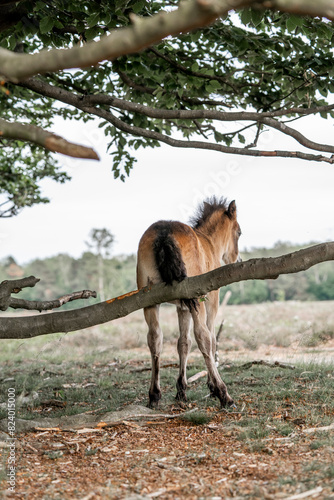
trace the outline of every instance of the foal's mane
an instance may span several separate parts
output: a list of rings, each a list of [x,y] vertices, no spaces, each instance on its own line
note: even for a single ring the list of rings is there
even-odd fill
[[[199,228],[208,221],[208,220],[215,211],[224,209],[223,210],[228,211],[228,204],[226,198],[222,197],[218,199],[216,196],[212,196],[212,197],[203,201],[198,207],[194,216],[190,220],[190,225],[195,229]]]

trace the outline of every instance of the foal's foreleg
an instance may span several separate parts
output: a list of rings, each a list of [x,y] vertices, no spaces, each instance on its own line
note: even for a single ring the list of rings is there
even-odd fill
[[[145,308],[144,311],[145,318],[149,328],[147,339],[151,354],[152,365],[151,382],[149,392],[149,407],[156,407],[161,399],[160,380],[160,357],[162,349],[163,337],[159,322],[159,306],[155,306],[153,307]]]
[[[178,350],[179,358],[179,376],[177,380],[176,387],[177,389],[176,400],[187,401],[186,393],[187,383],[186,373],[187,361],[191,346],[190,327],[191,319],[191,315],[188,309],[183,309],[180,307],[177,308],[179,327],[180,335],[177,346]]]
[[[217,368],[215,364],[214,357],[212,351],[212,335],[206,324],[206,314],[203,303],[200,303],[198,311],[194,311],[192,315],[194,323],[194,333],[198,346],[202,353],[208,370],[209,387],[212,395],[219,398],[222,407],[233,404],[233,400],[228,393],[227,388],[220,376]]]
[[[208,294],[207,299],[205,302],[206,316],[206,324],[210,332],[211,336],[211,350],[216,366],[217,366],[215,359],[216,357],[216,333],[215,328],[216,324],[215,322],[218,310],[219,304],[219,290],[212,292]],[[212,396],[214,391],[214,384],[211,380],[209,372],[208,377],[207,383]]]
[[[219,304],[219,290],[213,291],[208,294],[208,299],[205,303],[206,313],[206,323],[209,330],[211,334],[212,343],[211,347],[213,356],[215,359],[216,349],[216,335],[215,328],[216,324],[215,322],[218,310]]]

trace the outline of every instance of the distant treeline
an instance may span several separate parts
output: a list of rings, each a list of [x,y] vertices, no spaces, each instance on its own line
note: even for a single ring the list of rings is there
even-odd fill
[[[271,301],[298,300],[304,301],[311,300],[334,300],[334,262],[325,262],[317,265],[304,272],[287,275],[281,275],[275,280],[254,280],[235,283],[221,289],[221,298],[225,294],[227,290],[231,290],[232,294],[228,304],[247,304]],[[294,246],[288,243],[277,242],[272,249],[262,248],[256,248],[240,253],[244,261],[252,258],[271,257],[275,257],[311,246],[314,243],[306,244],[302,246]]]
[[[0,262],[0,281],[33,275],[41,280],[34,288],[27,288],[22,291],[19,296],[28,300],[51,300],[72,292],[86,289],[95,290],[99,295],[99,257],[91,252],[85,252],[78,260],[66,254],[61,254],[49,258],[32,260],[28,265],[21,266],[11,257],[4,259]],[[112,298],[132,290],[136,289],[136,255],[130,255],[103,259],[103,272],[104,294],[106,298]],[[62,309],[78,307],[79,301],[66,304]],[[94,298],[82,303],[88,305],[94,303]]]
[[[91,252],[86,252],[78,259],[62,254],[44,259],[35,259],[23,267],[10,256],[0,261],[0,281],[26,276],[33,275],[41,279],[35,288],[22,290],[20,297],[32,300],[51,300],[71,292],[86,289],[99,291],[98,256]],[[230,285],[221,289],[221,298],[228,290],[232,290],[229,304],[247,304],[271,301],[298,300],[334,300],[334,262],[328,262],[317,265],[305,272],[289,275],[284,275],[275,280],[266,280],[246,281]],[[106,298],[111,298],[136,289],[136,255],[103,258],[103,273],[104,293]],[[294,251],[302,248],[278,241],[272,249],[258,248],[242,252],[243,260],[260,257],[273,257]],[[78,304],[73,304],[66,307],[78,307]],[[93,303],[91,298],[88,303]]]

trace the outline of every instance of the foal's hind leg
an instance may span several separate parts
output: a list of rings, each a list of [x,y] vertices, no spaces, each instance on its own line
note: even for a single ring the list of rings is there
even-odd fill
[[[159,306],[152,306],[154,307],[144,308],[144,315],[149,328],[148,335],[147,334],[148,345],[150,349],[152,362],[151,383],[149,391],[149,407],[153,407],[157,406],[161,398],[160,381],[160,357],[162,349],[163,337],[159,322]]]
[[[200,302],[198,311],[193,311],[192,315],[194,323],[194,333],[198,346],[202,353],[208,370],[208,374],[211,386],[210,389],[212,395],[218,397],[222,407],[233,404],[233,400],[228,393],[226,386],[222,380],[216,367],[212,350],[212,338],[211,333],[206,324],[206,313],[204,304]]]
[[[206,323],[211,335],[211,350],[214,361],[216,354],[216,342],[215,321],[219,305],[219,290],[212,292],[208,294],[208,298],[205,302],[206,314]],[[212,395],[214,389],[214,385],[211,380],[208,373],[208,386],[210,391]]]
[[[179,376],[176,385],[177,391],[176,398],[177,400],[186,401],[187,399],[186,394],[187,382],[186,373],[187,361],[191,346],[190,327],[191,319],[191,315],[188,309],[183,309],[180,307],[177,308],[179,327],[180,335],[177,346],[178,350],[179,358]]]

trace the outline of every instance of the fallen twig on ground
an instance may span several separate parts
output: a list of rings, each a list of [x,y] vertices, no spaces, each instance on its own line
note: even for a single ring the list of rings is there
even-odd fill
[[[207,376],[207,371],[204,370],[204,371],[199,372],[196,374],[190,377],[187,381],[188,385],[189,384],[193,383],[199,379],[204,377]]]
[[[245,368],[245,369],[249,368],[253,365],[263,365],[271,367],[279,367],[289,369],[295,369],[295,366],[290,364],[277,361],[272,361],[274,362],[263,360],[253,360],[237,367],[240,368]]]
[[[144,366],[146,367],[136,368],[129,371],[132,373],[138,373],[147,371],[151,371],[151,366]],[[179,364],[177,363],[169,363],[167,364],[161,365],[161,368],[165,368],[174,367],[178,368],[179,366]]]
[[[305,492],[287,497],[286,500],[300,500],[311,496],[314,497],[319,495],[323,490],[323,489],[320,485],[319,487],[309,490]]]

